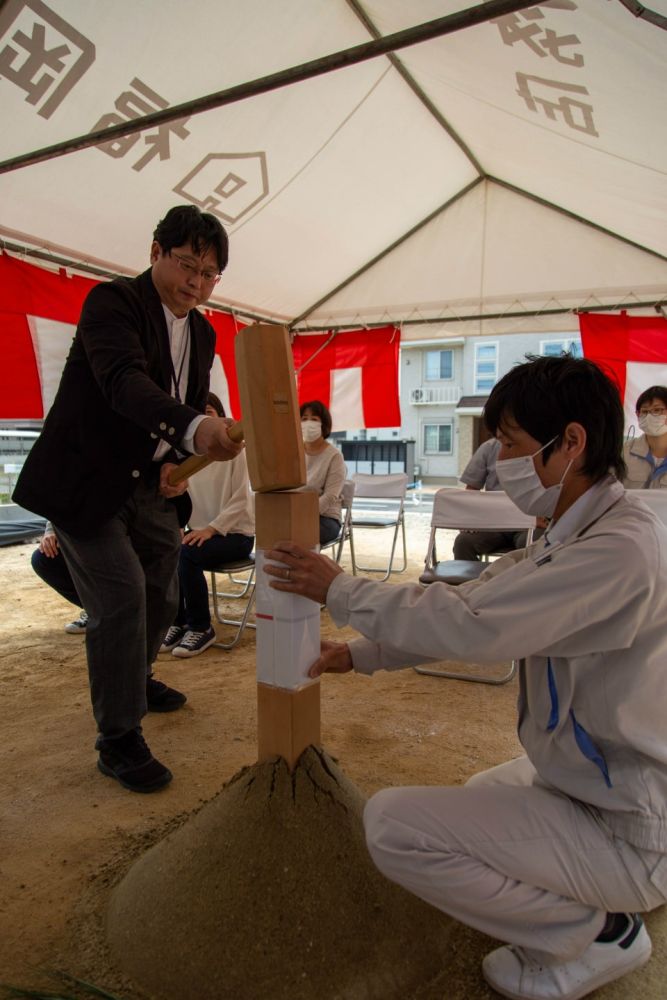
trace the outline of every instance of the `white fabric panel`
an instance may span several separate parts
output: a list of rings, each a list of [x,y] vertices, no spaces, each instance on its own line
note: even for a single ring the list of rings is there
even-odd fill
[[[215,354],[210,374],[210,390],[219,398],[223,405],[225,413],[228,417],[232,417],[228,382],[220,356]]]
[[[478,186],[356,281],[321,306],[311,319],[333,322],[350,312],[360,300],[366,304],[356,314],[369,323],[395,311],[409,317],[500,311],[527,306],[534,308],[594,304],[602,295],[613,295],[615,303],[634,294],[647,299],[657,298],[667,286],[667,263],[496,185],[487,183]]]
[[[626,367],[626,381],[624,403],[624,408],[626,424],[626,429],[634,428],[635,437],[642,433],[638,427],[635,409],[636,400],[644,390],[656,385],[667,386],[667,365],[638,362],[627,362]]]
[[[331,390],[329,407],[332,417],[332,428],[338,431],[365,427],[366,423],[363,409],[361,367],[344,369],[331,369]]]
[[[667,253],[667,199],[664,170],[667,151],[664,104],[666,33],[634,16],[619,4],[596,0],[577,0],[576,10],[550,8],[547,4],[508,17],[522,35],[506,45],[498,25],[490,23],[405,51],[400,57],[460,136],[470,145],[484,169],[490,174],[571,210],[656,251]],[[390,32],[401,26],[400,4],[394,0],[382,5],[383,27]],[[549,30],[559,38],[577,37],[577,44],[565,44],[548,53],[542,45]],[[411,19],[436,16],[432,2],[412,4]],[[527,86],[536,99],[533,111],[518,91]],[[394,7],[396,18],[387,17],[386,6]],[[520,84],[517,73],[533,79]]]
[[[50,245],[71,258],[102,262],[115,271],[139,271],[147,265],[152,229],[171,205],[189,201],[220,214],[231,233],[230,265],[212,300],[283,321],[299,316],[474,180],[477,174],[467,157],[384,58],[380,58],[116,142],[110,150],[91,149],[0,176],[3,232],[30,245]],[[557,0],[399,52],[398,56],[487,173],[667,256],[667,132],[663,125],[667,66],[664,31],[630,14],[618,0]],[[197,0],[196,27],[185,26],[183,0],[144,0],[127,8],[101,1],[50,0],[41,6],[8,0],[0,14],[3,112],[12,126],[0,131],[0,159],[84,133],[106,121],[124,120],[269,74],[366,41],[370,34],[343,0]],[[449,316],[562,305],[574,308],[592,300],[612,307],[626,298],[653,301],[667,294],[667,263],[485,183],[315,311],[312,322],[398,321],[419,316]],[[464,0],[364,0],[364,9],[384,34],[467,7]],[[34,66],[20,40],[30,36],[36,24],[44,27],[49,50],[65,45],[61,70]],[[522,319],[448,328],[449,334],[521,330]],[[550,319],[528,321],[548,331]]]
[[[74,325],[39,317],[29,316],[27,318],[36,357],[41,388],[44,415],[45,417],[52,404],[59,385],[64,363],[69,352],[76,329]]]

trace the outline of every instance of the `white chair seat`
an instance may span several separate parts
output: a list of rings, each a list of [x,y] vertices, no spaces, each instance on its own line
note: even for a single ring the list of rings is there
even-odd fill
[[[464,530],[527,531],[530,542],[535,525],[535,520],[522,513],[503,491],[481,491],[444,488],[435,493],[429,542],[425,562],[425,568],[419,579],[424,586],[440,583],[456,586],[478,578],[489,564],[475,560],[438,560],[436,547],[437,533],[439,529]],[[422,667],[414,668],[418,674],[496,685],[505,684],[513,678],[516,672],[516,661],[512,661],[510,668],[503,676],[478,675],[438,670]]]
[[[350,546],[353,575],[357,575],[357,570],[382,574],[381,581],[387,580],[391,574],[404,572],[407,567],[407,547],[404,518],[404,506],[408,480],[407,474],[374,475],[356,474],[351,478],[355,488],[354,501],[350,526]],[[358,562],[355,555],[354,534],[356,530],[394,530],[388,557],[385,565],[365,565]],[[403,558],[402,566],[398,569],[394,567],[394,558],[399,532],[401,533]],[[374,507],[367,502],[374,500],[383,501],[383,506]],[[366,501],[363,507],[357,504],[355,509],[356,501],[362,498]]]

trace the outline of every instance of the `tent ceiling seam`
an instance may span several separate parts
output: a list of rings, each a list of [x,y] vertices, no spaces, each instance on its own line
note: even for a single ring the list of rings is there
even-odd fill
[[[486,172],[472,151],[469,147],[427,95],[400,59],[393,53],[388,53],[387,58],[414,94],[449,137],[456,143],[474,168],[481,177],[485,176]],[[362,6],[359,0],[345,0],[348,5],[366,28],[373,38],[382,38],[381,33]]]
[[[488,175],[486,180],[552,210],[600,232],[627,245],[653,256],[662,261],[667,262],[667,256],[651,248],[638,243],[604,226],[531,192],[492,175]]]
[[[624,7],[637,18],[641,18],[658,27],[667,30],[667,16],[664,15],[644,6],[636,0],[618,0]]]
[[[297,323],[302,322],[317,308],[347,286],[434,219],[441,214],[449,207],[463,197],[471,190],[483,182],[484,178],[478,177],[466,186],[410,229],[355,271],[291,321],[289,325],[291,330]]]

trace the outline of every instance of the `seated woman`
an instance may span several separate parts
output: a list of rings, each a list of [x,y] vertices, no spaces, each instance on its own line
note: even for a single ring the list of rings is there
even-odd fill
[[[174,656],[184,658],[196,656],[216,641],[216,634],[211,622],[208,587],[204,572],[225,563],[247,559],[254,546],[254,514],[245,454],[243,450],[235,459],[225,462],[213,462],[190,479],[188,489],[193,507],[188,530],[184,536],[178,567],[180,590],[179,610],[175,621],[166,634],[160,652],[171,651]],[[211,416],[224,416],[224,409],[218,397],[209,392],[206,413]]]
[[[667,487],[667,387],[658,385],[647,389],[638,396],[635,408],[641,435],[625,442],[623,455],[627,468],[627,473],[622,483],[628,489],[650,489]]]
[[[88,622],[88,614],[83,608],[76,588],[59,546],[55,532],[51,523],[47,521],[44,532],[37,549],[32,553],[31,562],[32,568],[40,578],[67,600],[81,609],[79,617],[64,626],[65,632],[72,634],[85,634]]]
[[[329,410],[322,402],[316,400],[302,404],[300,408],[302,433],[306,458],[307,484],[303,489],[315,491],[319,497],[320,529],[320,545],[324,545],[336,539],[340,531],[342,491],[347,471],[341,452],[327,441],[332,429],[332,419]]]

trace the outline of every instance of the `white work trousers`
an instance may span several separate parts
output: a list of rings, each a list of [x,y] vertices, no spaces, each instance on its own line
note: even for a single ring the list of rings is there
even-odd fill
[[[654,884],[651,875],[663,859],[661,854],[640,850],[616,838],[596,812],[541,782],[528,758],[522,757],[476,775],[463,787],[408,787],[382,790],[368,801],[364,814],[367,843],[372,859],[385,876],[456,919],[494,938],[568,959],[576,957],[599,935],[608,912],[648,911],[666,902],[665,886]]]

